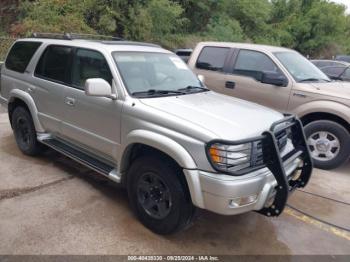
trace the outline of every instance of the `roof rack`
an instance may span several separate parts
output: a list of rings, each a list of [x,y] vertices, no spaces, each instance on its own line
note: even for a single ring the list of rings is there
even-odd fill
[[[103,40],[116,41],[120,41],[124,39],[117,37],[103,35],[87,34],[67,33],[42,33],[36,32],[32,34],[33,39],[34,38],[42,38],[53,39],[72,40],[76,39],[87,40]]]

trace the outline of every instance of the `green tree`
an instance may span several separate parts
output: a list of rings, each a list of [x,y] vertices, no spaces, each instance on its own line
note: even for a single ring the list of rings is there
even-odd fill
[[[239,22],[244,32],[247,37],[253,40],[257,38],[262,35],[266,35],[268,32],[268,27],[267,23],[270,18],[271,12],[271,3],[267,0],[226,0],[223,4],[223,8],[228,14],[231,17]]]
[[[235,41],[245,41],[268,44],[280,45],[293,48],[303,53],[312,55],[327,54],[350,51],[350,18],[346,15],[344,6],[339,5],[327,0],[175,0],[24,0],[8,14],[4,13],[0,20],[2,24],[13,21],[9,14],[19,14],[17,21],[12,23],[10,33],[7,25],[2,28],[3,34],[11,33],[20,36],[27,35],[34,31],[95,33],[119,36],[132,40],[157,42],[169,48],[178,47],[193,47],[195,43],[202,40]]]
[[[230,41],[234,42],[238,41],[242,41],[244,40],[244,36],[243,31],[238,21],[227,16],[217,16],[212,18],[207,26],[207,30],[206,31],[203,35],[209,40],[224,41]]]
[[[271,22],[275,23],[281,44],[296,49],[305,54],[316,55],[328,47],[338,45],[344,41],[344,32],[346,32],[347,19],[345,14],[345,10],[343,6],[332,3],[325,0],[275,0],[272,1],[273,9]]]
[[[85,23],[84,14],[84,5],[85,1],[75,0],[39,0],[34,2],[28,1],[24,1],[19,5],[21,23],[15,24],[11,30],[14,35],[28,35],[34,31],[47,32],[79,32],[92,33],[96,31],[90,27]]]
[[[125,37],[136,40],[142,40],[160,42],[168,37],[172,35],[181,33],[187,21],[187,19],[183,17],[183,8],[177,3],[167,0],[151,0],[145,5],[138,4],[129,10],[129,15],[127,20],[128,26],[125,32]]]

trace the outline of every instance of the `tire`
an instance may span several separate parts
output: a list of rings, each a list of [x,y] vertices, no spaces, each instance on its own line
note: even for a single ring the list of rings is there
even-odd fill
[[[341,125],[335,122],[327,120],[320,120],[309,123],[305,127],[305,132],[306,138],[308,143],[315,167],[328,170],[338,167],[342,164],[349,159],[350,151],[350,135],[348,131]]]
[[[44,145],[40,144],[37,140],[37,136],[34,124],[31,116],[27,109],[21,106],[17,106],[14,110],[12,114],[12,125],[15,137],[16,142],[20,150],[26,155],[33,156],[37,155],[45,149]]]
[[[187,185],[180,168],[172,161],[166,157],[155,155],[145,156],[139,158],[134,161],[128,173],[127,182],[127,186],[129,198],[132,209],[143,225],[152,231],[158,234],[165,235],[174,233],[184,229],[190,225],[194,216],[195,208],[192,203]],[[160,202],[155,204],[157,197]]]

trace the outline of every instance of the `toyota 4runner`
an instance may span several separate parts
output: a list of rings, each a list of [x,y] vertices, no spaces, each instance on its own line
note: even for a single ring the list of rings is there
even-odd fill
[[[24,154],[35,155],[43,151],[43,146],[52,148],[92,169],[127,188],[131,206],[136,215],[145,226],[158,234],[169,234],[182,229],[191,222],[196,207],[225,215],[232,215],[255,210],[267,216],[277,216],[281,214],[292,191],[306,185],[311,175],[312,166],[301,123],[296,117],[283,115],[270,109],[208,90],[179,57],[161,47],[151,44],[124,41],[82,40],[67,34],[60,39],[51,39],[46,35],[18,40],[11,48],[1,72],[0,100],[7,106],[10,121],[18,147]]]

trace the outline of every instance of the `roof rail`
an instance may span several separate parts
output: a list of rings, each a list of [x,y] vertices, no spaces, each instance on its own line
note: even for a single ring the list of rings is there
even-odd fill
[[[59,39],[68,40],[80,39],[83,40],[103,40],[116,41],[120,41],[124,39],[117,37],[103,35],[91,34],[87,34],[67,33],[42,33],[36,32],[32,34],[32,37],[37,38]]]

